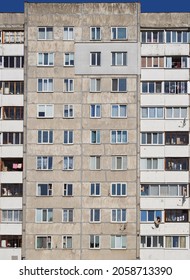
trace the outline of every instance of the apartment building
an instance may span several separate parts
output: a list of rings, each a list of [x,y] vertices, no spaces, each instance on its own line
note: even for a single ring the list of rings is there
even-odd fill
[[[74,4],[52,3],[25,3],[25,30],[26,90],[25,102],[26,110],[25,120],[26,132],[25,169],[24,179],[25,193],[23,228],[23,246],[22,257],[26,259],[135,259],[139,257],[139,251],[137,238],[139,210],[137,211],[139,183],[137,185],[137,150],[138,104],[140,64],[139,26],[140,8],[139,3],[96,3]]]
[[[5,13],[0,15],[0,259],[21,259],[22,233],[22,204],[23,182],[23,132],[24,78],[24,25],[23,27],[24,18],[23,14],[16,13],[10,14]]]
[[[141,259],[190,259],[190,237],[189,210],[190,206],[189,191],[189,158],[190,154],[189,131],[189,107],[190,103],[189,99],[190,85],[189,81],[190,73],[189,47],[190,41],[190,18],[188,13],[172,13],[148,14],[141,14],[141,107],[140,160],[141,199],[140,200],[141,209],[140,230],[141,239],[140,246],[140,252]]]

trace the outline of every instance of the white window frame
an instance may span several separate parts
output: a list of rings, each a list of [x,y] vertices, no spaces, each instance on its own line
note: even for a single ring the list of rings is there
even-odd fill
[[[141,145],[164,145],[164,133],[162,132],[141,132]],[[151,143],[146,143],[149,142]],[[161,140],[163,141],[160,141]]]
[[[0,43],[2,43],[2,31],[0,31]]]
[[[39,78],[38,80],[37,87],[37,91],[40,92],[52,92],[54,91],[53,82],[53,78]],[[40,87],[40,83],[41,81],[41,85]]]
[[[74,209],[70,208],[66,208],[62,209],[62,222],[65,223],[73,223],[74,219]]]
[[[64,156],[63,161],[63,170],[66,171],[70,171],[74,170],[74,157],[72,156]]]
[[[111,197],[112,196],[127,196],[127,184],[123,182],[113,182],[115,183],[111,183],[110,190]]]
[[[74,79],[64,79],[64,92],[74,92]]]
[[[65,26],[63,29],[63,40],[74,40],[74,27],[72,26]]]
[[[64,130],[63,133],[63,144],[67,144],[70,145],[74,143],[74,131],[72,130]]]
[[[121,155],[117,156],[112,156],[112,170],[120,171],[125,170],[127,170],[127,156],[121,156],[123,155],[119,156]],[[120,169],[119,165],[121,163],[121,167]],[[120,162],[120,163],[119,164],[118,160],[120,160]]]
[[[54,66],[54,53],[52,52],[48,52],[50,53],[38,53],[38,64],[36,65],[41,66],[45,66],[47,67]],[[46,60],[47,58],[47,62]]]
[[[101,27],[90,27],[90,40],[96,41],[100,41],[101,39]]]
[[[38,27],[38,40],[53,40],[53,27],[49,26],[45,27]],[[40,34],[40,29],[44,29],[44,31],[41,31],[42,32],[44,33],[44,37],[42,38],[40,38]]]
[[[36,196],[44,197],[48,196],[52,196],[53,194],[53,187],[52,183],[48,183],[42,182],[44,183],[37,183],[36,186]],[[43,190],[42,192],[42,187],[46,188],[45,189],[46,194],[42,194]]]
[[[52,223],[53,221],[53,208],[37,208],[35,212],[35,222],[38,223]]]
[[[36,243],[35,248],[39,250],[41,250],[46,249],[44,250],[52,249],[52,237],[47,235],[39,235],[37,236],[36,237]],[[46,240],[42,241],[43,244],[47,244],[46,245],[45,247],[38,247],[38,238],[42,238]]]
[[[110,135],[110,142],[113,144],[124,144],[128,143],[128,131],[126,130],[111,130]],[[126,136],[126,140],[125,142],[125,138]]]
[[[90,211],[90,223],[100,223],[101,221],[101,209],[97,208],[91,208]]]
[[[90,118],[101,118],[101,104],[91,104],[90,107]]]
[[[113,52],[111,53],[112,55],[112,66],[127,66],[127,52]]]
[[[111,222],[116,223],[122,223],[127,221],[127,210],[125,209],[111,209]]]
[[[53,144],[53,130],[38,130],[38,144]]]
[[[90,66],[101,66],[101,52],[90,52]]]
[[[111,107],[111,117],[114,118],[127,118],[127,105],[125,104],[112,104]],[[126,114],[124,115],[122,115],[121,110],[122,106],[124,107],[125,105],[125,110]],[[117,107],[117,109],[115,109],[116,110],[118,111],[116,113],[118,114],[116,115],[113,114],[114,111],[114,106],[115,108]]]
[[[126,249],[127,247],[127,239],[126,235],[111,235],[110,242],[111,240],[111,249]]]
[[[66,52],[64,55],[64,66],[69,67],[73,67],[74,65],[74,52]]]
[[[101,196],[101,184],[99,183],[91,183],[90,186],[90,196]]]
[[[180,235],[176,236],[178,235],[174,236],[167,236],[169,235],[165,236],[165,248],[168,249],[187,249],[188,242],[187,241],[187,236],[178,236]],[[174,245],[174,239],[176,238],[178,239],[177,244],[178,242],[178,246],[174,246],[173,243]],[[184,247],[182,246],[181,245],[182,242],[181,241],[182,237],[185,241],[185,245],[184,243],[185,246]],[[167,243],[171,243],[170,245],[172,246],[167,246]],[[169,240],[170,238],[170,241],[167,241],[167,239]]]
[[[93,234],[89,236],[89,249],[100,249],[100,235]]]
[[[171,183],[167,184],[142,184],[141,187],[141,196],[144,197],[148,196],[153,197],[188,197],[189,195],[189,186],[186,184],[176,184]]]
[[[187,114],[188,108],[186,107],[166,107],[165,110],[165,118],[168,119],[185,119],[187,118]],[[169,110],[171,111],[171,116],[168,116]],[[176,116],[176,112],[178,111],[179,112],[178,116]]]
[[[101,156],[90,156],[90,170],[101,170]]]
[[[74,105],[70,104],[67,104],[63,105],[63,118],[74,118]],[[69,115],[66,115],[66,111],[68,114]]]
[[[90,81],[90,92],[101,92],[101,79],[99,78],[91,78]]]
[[[43,171],[48,170],[46,171],[50,170],[53,170],[53,156],[37,156],[36,159],[36,170],[45,170]]]
[[[127,32],[127,28],[126,27],[122,27],[122,26],[120,27],[111,27],[111,40],[127,40],[128,36]],[[125,29],[125,38],[124,36],[120,36],[120,32]]]
[[[22,223],[22,215],[23,213],[21,209],[1,209],[1,222],[4,223]]]
[[[164,119],[164,108],[162,107],[141,107],[141,118],[144,119]]]
[[[73,237],[70,235],[64,235],[63,238],[63,249],[68,249],[66,250],[71,249],[72,249],[73,245],[72,242],[73,244]]]
[[[164,170],[164,158],[141,158],[140,161],[140,170],[150,170],[154,171],[155,170]]]
[[[90,143],[93,144],[100,144],[101,142],[101,135],[100,130],[91,130],[90,133]],[[94,134],[94,138],[93,136]]]
[[[143,235],[141,236],[140,247],[143,248],[154,248],[152,249],[159,248],[163,248],[164,246],[164,236],[160,235],[156,236],[158,235],[154,235],[148,236]],[[148,242],[150,245],[151,246],[147,246]],[[142,237],[144,240],[144,242],[142,242]],[[148,240],[149,238],[149,242]],[[162,245],[163,243],[163,247]],[[155,246],[156,245],[158,246]]]
[[[54,105],[52,104],[37,104],[37,118],[53,118],[54,116]]]
[[[65,197],[69,197],[73,196],[73,184],[71,183],[64,183],[63,188],[63,196]]]
[[[114,92],[127,92],[127,78],[113,78],[112,81],[111,91]],[[123,83],[125,80],[125,88],[121,88],[123,87]]]

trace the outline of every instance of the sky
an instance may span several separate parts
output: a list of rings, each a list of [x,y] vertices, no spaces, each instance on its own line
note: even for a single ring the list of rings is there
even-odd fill
[[[106,0],[104,1],[98,0],[49,0],[29,0],[25,2],[47,2],[45,3],[52,2],[61,2],[65,3],[67,2],[71,3],[78,2],[141,2],[141,12],[190,12],[190,1],[188,0],[138,0],[111,0]],[[1,0],[0,8],[0,12],[23,12],[24,10],[24,4],[25,0]]]

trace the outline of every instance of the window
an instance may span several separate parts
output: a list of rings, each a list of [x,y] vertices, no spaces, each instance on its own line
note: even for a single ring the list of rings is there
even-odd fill
[[[142,132],[141,135],[141,144],[144,145],[160,145],[164,144],[163,141],[164,137],[163,133],[159,132]]]
[[[150,118],[163,119],[164,117],[164,111],[162,107],[142,107],[141,110],[141,117],[144,118]]]
[[[23,132],[3,132],[3,143],[4,145],[8,144],[17,145],[23,144]]]
[[[74,160],[73,156],[64,156],[64,161],[63,170],[73,170],[74,168]]]
[[[101,40],[101,28],[99,27],[92,27],[90,28],[91,34],[90,39],[93,40]]]
[[[164,159],[162,158],[141,158],[140,162],[141,170],[163,170],[164,168]]]
[[[149,56],[147,57],[142,56],[141,59],[141,67],[144,68],[164,68],[164,57],[159,57],[157,56],[153,57]]]
[[[63,236],[63,249],[72,249],[72,236],[68,236],[67,235]]]
[[[63,196],[72,196],[73,194],[73,184],[69,183],[65,183],[63,187]]]
[[[64,91],[67,92],[74,92],[74,80],[72,79],[64,79]]]
[[[189,133],[187,132],[183,132],[177,131],[179,132],[165,132],[165,145],[188,145],[189,143]]]
[[[126,170],[127,168],[127,156],[112,156],[112,170]]]
[[[53,210],[52,208],[49,208],[45,209],[36,209],[36,222],[41,223],[46,222],[44,223],[52,222],[53,220]]]
[[[100,170],[100,156],[90,156],[90,170]]]
[[[37,107],[37,117],[40,118],[53,118],[54,114],[54,105],[50,104],[38,104]]]
[[[101,80],[100,78],[93,78],[91,79],[90,80],[90,92],[100,92],[101,88],[100,90]]]
[[[126,40],[127,38],[127,28],[125,27],[112,27],[111,30],[111,39],[114,40]]]
[[[53,157],[51,156],[37,156],[37,170],[52,170],[53,168]]]
[[[188,210],[186,209],[166,209],[165,212],[165,222],[188,222]]]
[[[0,247],[3,248],[7,248],[5,247],[12,248],[21,248],[22,244],[22,236],[20,235],[0,235]]]
[[[90,195],[93,196],[100,196],[101,191],[101,187],[100,183],[91,183],[90,186]]]
[[[150,185],[141,185],[141,196],[154,196],[173,197],[177,196],[176,197],[180,196],[180,197],[184,196],[187,197],[189,192],[189,186],[185,184],[159,184],[161,185],[156,184],[152,184]]]
[[[188,57],[174,56],[170,57],[165,57],[165,67],[168,68],[173,68],[177,69],[182,68],[188,68]]]
[[[92,104],[94,105],[90,105],[90,117],[93,118],[101,118],[101,105],[99,104]]]
[[[165,158],[165,170],[168,171],[188,171],[189,169],[189,159],[187,158]]]
[[[3,67],[6,68],[23,68],[24,66],[24,57],[22,56],[1,56],[0,59],[0,67],[3,68]]]
[[[23,185],[21,184],[4,183],[0,185],[0,196],[7,196],[12,197],[10,196],[16,197],[14,196],[19,197],[19,196],[21,197],[23,193]]]
[[[111,143],[114,144],[118,144],[127,143],[128,141],[128,135],[127,131],[121,130],[112,130],[111,133]]]
[[[1,93],[3,89],[3,94],[15,94],[19,95],[20,94],[24,94],[24,82],[22,81],[7,81],[3,82],[0,82],[1,85],[0,86],[1,90],[0,88]]]
[[[66,118],[74,118],[74,110],[73,105],[69,104],[70,105],[64,105],[63,110],[63,117]]]
[[[126,214],[126,209],[112,209],[111,212],[111,221],[114,222],[126,222],[126,218],[127,212]]]
[[[53,79],[51,78],[45,78],[41,79],[38,79],[38,92],[53,92]]]
[[[173,119],[182,118],[186,118],[187,116],[187,107],[166,107],[166,118],[175,118]]]
[[[51,236],[37,236],[36,239],[36,249],[51,249],[52,247],[52,242],[51,238],[52,240]]]
[[[100,214],[100,209],[90,209],[90,222],[100,222],[101,221]]]
[[[149,82],[143,82],[141,83],[142,89],[142,93],[156,94],[161,93],[162,93],[162,82],[156,82],[153,81]]]
[[[172,248],[177,249],[175,248],[183,249],[187,248],[187,240],[186,242],[187,237],[185,236],[166,236],[165,239],[165,247],[168,248]]]
[[[154,30],[152,31],[142,31],[141,34],[141,39],[142,43],[164,43],[164,31],[160,30],[161,31]]]
[[[111,105],[111,117],[118,118],[126,118],[127,116],[127,105],[113,104],[115,105]]]
[[[127,90],[127,79],[125,78],[120,78],[116,79],[112,79],[112,91],[115,92],[126,92]]]
[[[2,32],[0,30],[0,43],[2,43]]]
[[[127,194],[127,187],[126,183],[112,183],[111,186],[111,196],[126,196]]]
[[[74,28],[72,27],[64,27],[64,40],[73,40],[74,38]]]
[[[73,130],[65,130],[64,133],[64,138],[63,136],[64,140],[64,142],[63,140],[64,144],[73,144],[73,140],[74,134]]]
[[[24,107],[18,106],[4,106],[2,112],[3,110],[3,120],[23,120]]]
[[[5,44],[9,44],[9,43],[11,44],[16,43],[16,44],[20,43],[24,43],[24,31],[20,30],[10,30],[12,31],[5,30],[7,31],[0,32],[0,43],[2,43],[2,39],[1,34],[3,35],[3,43]]]
[[[38,30],[38,40],[52,40],[53,38],[53,27],[39,27]]]
[[[101,64],[101,52],[91,52],[90,55],[90,65],[93,66],[100,66]]]
[[[127,239],[125,235],[112,235],[111,238],[111,249],[126,249],[126,248],[127,244],[126,246]]]
[[[53,187],[52,183],[38,183],[37,186],[37,196],[52,196]]]
[[[38,53],[38,66],[53,66],[54,64],[54,53]]]
[[[155,248],[155,247],[159,248],[163,248],[164,246],[164,237],[162,236],[141,236],[141,248]]]
[[[189,35],[188,37],[189,33],[186,31],[166,31],[166,43],[188,43],[189,41]]]
[[[141,210],[141,222],[154,222],[158,216],[159,218],[160,216],[160,220],[162,216],[161,210]]]
[[[2,209],[1,211],[2,215],[1,220],[2,222],[11,223],[15,223],[22,222],[22,210],[8,210],[10,209],[4,210]]]
[[[4,157],[6,158],[1,158],[0,163],[0,171],[7,172],[22,172],[23,170],[23,158],[16,158]]]
[[[112,65],[115,66],[127,66],[127,52],[112,52]]]
[[[53,130],[38,130],[38,144],[52,144],[53,142]]]
[[[73,209],[63,209],[63,222],[68,222],[66,223],[70,222],[73,222],[73,211],[74,213]]]
[[[100,144],[100,130],[93,130],[89,133],[91,133],[91,144]]]
[[[64,60],[64,66],[74,66],[74,53],[72,52],[70,53],[65,53]]]
[[[186,94],[187,92],[187,82],[185,81],[165,81],[164,84],[164,93],[171,94]]]
[[[90,249],[99,249],[100,247],[100,236],[98,235],[90,235],[90,247],[89,245]]]

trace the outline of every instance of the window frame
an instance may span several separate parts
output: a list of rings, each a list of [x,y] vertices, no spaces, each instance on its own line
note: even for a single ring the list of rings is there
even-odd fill
[[[114,208],[116,209],[111,209],[111,223],[126,223],[127,221],[127,210],[124,208]]]
[[[90,78],[90,92],[94,93],[97,92],[101,92],[101,78]]]
[[[36,186],[36,196],[41,197],[53,196],[53,184],[51,183],[47,183],[43,182],[41,183],[37,183]],[[45,189],[46,194],[42,194],[42,192],[45,192],[40,189],[40,184],[41,186],[43,185],[46,187],[46,191]]]
[[[36,208],[35,211],[35,222],[38,223],[53,223],[53,208]]]
[[[63,133],[63,144],[67,145],[71,145],[74,144],[74,130],[64,130]]]
[[[52,26],[44,26],[46,27],[40,26],[42,27],[38,27],[38,39],[39,41],[48,40],[53,40],[53,28]],[[40,38],[40,29],[44,29],[44,38]],[[48,29],[52,29],[52,31],[49,31],[50,32],[52,32],[52,36],[49,36],[52,38],[48,38],[48,34]]]
[[[101,106],[102,108],[101,104],[90,104],[90,118],[101,118]]]
[[[93,208],[89,209],[90,211],[90,218],[89,222],[92,223],[101,223],[101,209],[99,208]]]
[[[64,183],[63,186],[63,196],[66,197],[72,197],[73,195],[73,183]]]
[[[62,211],[62,222],[65,223],[73,223],[74,221],[74,209],[72,208],[63,208]]]
[[[100,237],[101,239],[100,235],[95,234],[91,234],[90,236],[89,234],[89,249],[96,249],[94,250],[100,249]]]
[[[111,104],[111,118],[127,118],[127,105],[125,104]],[[125,116],[123,115],[121,115],[121,109],[122,105],[124,107],[125,105],[125,112],[126,112]],[[115,110],[117,110],[116,114],[117,112],[117,116],[115,115],[113,115],[113,110],[115,105],[115,109],[117,105],[117,109]]]
[[[112,159],[112,165],[111,170],[114,171],[120,171],[127,170],[127,156],[125,155],[116,155],[111,157]],[[122,158],[120,159],[121,163],[121,167],[120,169],[118,166],[120,163],[118,162],[119,158]]]
[[[72,104],[64,104],[63,107],[63,118],[69,119],[73,119],[74,117],[74,105]],[[66,114],[66,110],[68,114],[67,116]],[[67,107],[69,108],[66,108]]]
[[[54,65],[54,55],[56,55],[52,52],[40,52],[38,53],[37,54],[37,66],[42,67],[53,67]]]
[[[37,104],[37,118],[43,119],[43,118],[47,119],[50,118],[54,118],[54,104]],[[45,109],[41,110],[40,110],[40,107]],[[49,107],[49,111],[48,109]]]
[[[90,156],[90,170],[92,171],[96,171],[101,170],[101,156],[99,155],[92,155],[94,156]]]
[[[64,235],[62,236],[63,242],[63,249],[68,250],[74,249],[73,248],[73,236],[71,235]]]
[[[111,53],[111,58],[112,64],[110,65],[115,66],[126,66],[128,65],[127,52],[123,52],[121,51],[115,52],[116,51],[112,52]]]
[[[50,235],[37,235],[35,238],[35,249],[40,250],[45,250],[43,249],[47,250],[52,249],[52,236]],[[46,247],[38,247],[38,238],[45,238],[45,243],[44,241],[40,242],[43,244],[46,243]]]
[[[90,143],[94,145],[98,145],[101,144],[101,131],[99,130],[91,130],[90,133]],[[94,137],[93,136],[94,133]],[[94,138],[94,140],[92,139]]]
[[[53,132],[55,131],[51,130],[38,130],[38,144],[46,145],[51,144],[49,145],[53,144],[54,140],[53,142],[53,135],[54,137]],[[45,141],[46,139],[44,138],[47,138],[47,141]],[[45,135],[46,134],[48,135]]]
[[[111,130],[110,133],[110,143],[113,144],[127,144],[128,142],[128,131],[126,130]],[[115,132],[115,141],[113,141],[113,139],[114,135],[113,135]],[[126,141],[124,141],[125,139],[125,133],[126,135]]]
[[[93,26],[91,27],[90,28],[90,40],[93,41],[101,41],[101,27],[97,26]],[[94,30],[94,37],[93,34],[93,28]]]
[[[63,29],[63,40],[68,41],[73,41],[74,39],[74,26],[64,26]],[[66,33],[67,31],[67,35]]]
[[[111,27],[111,40],[115,40],[120,41],[127,40],[128,38],[128,32],[127,27],[121,26],[117,27]],[[125,36],[120,37],[119,33],[120,33],[122,29],[125,29]],[[115,31],[115,36],[114,33],[114,29]]]
[[[116,93],[126,93],[128,91],[127,88],[127,78],[112,78],[111,83],[111,92]],[[123,83],[124,81],[125,85]],[[124,89],[123,87],[124,85]]]
[[[63,171],[73,171],[74,169],[74,156],[64,156],[63,159]]]
[[[110,248],[113,249],[127,249],[127,237],[126,235],[122,235],[116,234],[118,235],[111,235],[110,237],[110,241],[111,245]],[[113,245],[115,246],[112,246]],[[117,246],[118,245],[120,246]]]
[[[125,197],[127,196],[127,183],[121,182],[113,182],[112,184],[111,182],[110,189],[110,195],[114,197],[120,196]],[[115,188],[115,192],[114,190]]]
[[[53,78],[38,78],[37,81],[37,92],[42,93],[49,93],[54,92],[54,89]],[[40,89],[40,85],[39,84],[41,80],[41,88],[43,89]]]
[[[75,65],[75,59],[74,52],[65,52],[64,55],[64,67],[74,67]]]
[[[36,156],[36,170],[39,171],[52,171],[53,169],[53,156]],[[45,164],[44,161],[47,161]],[[45,167],[46,165],[46,169]]]
[[[92,182],[94,183],[90,183],[90,194],[89,195],[94,197],[98,196],[99,198],[101,195],[101,184],[100,183],[96,183]]]
[[[65,79],[64,80],[64,92],[69,93],[73,93],[74,91],[74,79],[67,78]]]
[[[99,51],[97,52],[90,52],[90,66],[93,67],[100,67],[101,65],[101,52]]]

